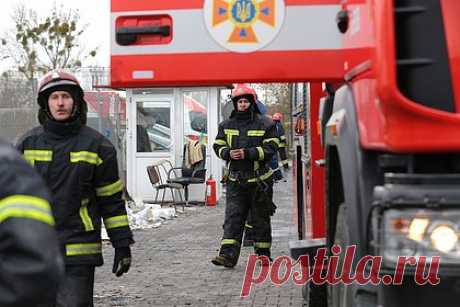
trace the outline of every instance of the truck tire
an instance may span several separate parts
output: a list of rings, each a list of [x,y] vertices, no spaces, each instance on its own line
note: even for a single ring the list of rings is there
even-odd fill
[[[335,285],[328,285],[328,299],[330,307],[355,307],[354,300],[352,296],[353,291],[352,290],[353,285],[345,285],[342,283]],[[342,249],[342,253],[340,256],[339,261],[338,268],[341,268],[343,264],[343,257],[345,250],[346,246],[350,245],[350,241],[348,225],[346,221],[346,204],[341,204],[338,210],[337,218],[336,227],[334,238],[334,244],[339,245]]]
[[[327,307],[327,286],[325,285],[316,285],[310,282],[309,282],[302,286],[302,294],[304,301],[304,305],[302,306],[309,307]]]

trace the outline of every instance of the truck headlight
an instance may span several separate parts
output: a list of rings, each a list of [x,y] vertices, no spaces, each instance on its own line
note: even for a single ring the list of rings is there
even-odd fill
[[[446,264],[460,264],[460,246],[459,242],[460,214],[460,209],[448,209],[436,210],[421,208],[415,209],[390,209],[383,212],[383,223],[381,241],[379,245],[381,249],[379,254],[383,255],[383,259],[386,264],[395,265],[399,256],[427,256],[429,261],[431,256],[441,256],[441,263]]]
[[[430,234],[431,242],[434,248],[444,253],[448,253],[452,251],[457,248],[458,238],[458,231],[456,230],[456,226],[449,223],[445,223],[447,224],[442,224],[438,226],[434,227]]]

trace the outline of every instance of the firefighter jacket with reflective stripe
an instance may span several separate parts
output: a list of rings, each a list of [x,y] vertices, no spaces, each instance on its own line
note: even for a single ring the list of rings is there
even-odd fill
[[[214,152],[223,160],[227,161],[228,180],[244,183],[255,183],[259,180],[266,180],[272,176],[272,171],[268,165],[273,155],[277,152],[279,144],[279,140],[276,134],[274,122],[269,118],[258,113],[248,112],[240,114],[237,112],[233,112],[232,116],[228,119],[219,124],[217,137],[213,145]],[[243,148],[245,152],[245,158],[242,160],[234,160],[230,158],[230,150]]]
[[[51,211],[49,194],[44,182],[36,172],[22,159],[20,155],[12,146],[0,141],[0,272],[0,307],[14,307],[35,306],[39,303],[49,306],[54,304],[58,284],[63,272],[63,263],[54,226],[55,222]]]
[[[122,197],[123,184],[119,178],[115,147],[104,136],[86,125],[73,127],[51,121],[47,121],[43,127],[38,127],[32,130],[23,137],[18,146],[23,153],[25,159],[31,163],[42,176],[53,194],[54,200],[53,212],[56,220],[56,228],[65,256],[66,264],[85,264],[102,265],[101,234],[101,217],[113,246],[120,247],[129,245],[132,240],[132,234],[129,226],[125,203]]]
[[[281,165],[288,165],[287,155],[286,148],[286,138],[284,129],[282,123],[278,121],[275,121],[276,133],[280,141],[278,151],[280,157],[279,161]]]

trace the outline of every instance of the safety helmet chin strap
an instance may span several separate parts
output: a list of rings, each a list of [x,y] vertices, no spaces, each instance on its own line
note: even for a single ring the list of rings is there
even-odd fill
[[[70,118],[74,118],[78,117],[80,108],[80,103],[82,102],[78,101],[75,101],[74,99],[74,102],[72,112]]]

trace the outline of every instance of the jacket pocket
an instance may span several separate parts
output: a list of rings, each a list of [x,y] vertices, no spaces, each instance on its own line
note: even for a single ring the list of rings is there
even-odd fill
[[[77,165],[79,180],[80,184],[86,185],[91,184],[94,174],[95,167],[99,166],[103,162],[96,153],[85,151],[81,151],[77,152],[70,152],[70,163]]]
[[[79,191],[80,195],[80,199],[91,198],[91,197],[95,192],[95,187],[93,182],[94,172],[94,166],[90,165],[89,164],[80,162],[81,163],[76,163],[76,173],[78,180]]]

